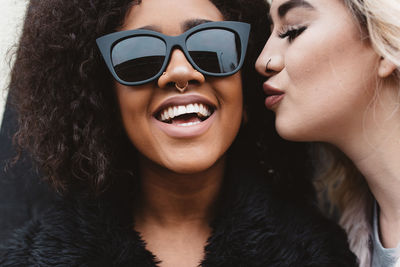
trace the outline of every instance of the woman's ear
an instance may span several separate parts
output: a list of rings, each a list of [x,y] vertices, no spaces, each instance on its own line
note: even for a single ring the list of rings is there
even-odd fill
[[[389,60],[387,58],[381,57],[379,64],[378,70],[378,74],[380,78],[385,78],[391,75],[397,68],[397,66]]]

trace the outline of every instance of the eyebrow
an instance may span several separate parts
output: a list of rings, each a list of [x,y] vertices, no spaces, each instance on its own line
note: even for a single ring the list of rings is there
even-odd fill
[[[149,30],[159,32],[161,32],[161,28],[155,25],[148,25],[144,26],[137,29]]]
[[[183,31],[184,32],[194,27],[204,23],[211,22],[212,22],[211,20],[201,19],[192,19],[184,22],[183,22],[181,27]],[[160,27],[156,25],[148,25],[138,28],[139,29],[149,30],[153,31],[160,32],[162,31],[161,27]]]
[[[187,21],[186,21],[182,24],[182,28],[184,32],[194,27],[204,23],[211,22],[212,22],[211,20],[201,19],[192,19]]]
[[[314,8],[311,4],[304,0],[290,0],[286,2],[279,6],[278,10],[278,14],[281,18],[285,16],[287,13],[289,11],[294,8],[301,7],[303,8],[314,9]]]

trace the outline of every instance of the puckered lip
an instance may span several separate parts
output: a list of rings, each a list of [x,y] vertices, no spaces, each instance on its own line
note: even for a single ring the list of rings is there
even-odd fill
[[[263,89],[265,94],[269,96],[276,95],[281,95],[285,93],[285,92],[268,84],[266,81],[263,85]]]
[[[217,106],[204,96],[195,94],[184,94],[182,95],[177,95],[170,97],[166,99],[157,107],[153,113],[153,116],[157,116],[160,112],[167,108],[172,106],[187,105],[196,103],[205,105],[209,107],[213,110],[215,110]]]

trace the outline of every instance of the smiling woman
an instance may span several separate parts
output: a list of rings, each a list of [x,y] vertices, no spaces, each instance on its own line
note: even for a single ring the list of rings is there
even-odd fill
[[[268,28],[266,17],[267,7],[264,0],[142,0],[90,0],[32,0],[13,71],[11,86],[19,117],[19,129],[15,137],[21,149],[28,149],[49,183],[62,195],[57,203],[38,220],[30,222],[0,249],[0,265],[79,266],[211,266],[355,266],[355,256],[349,251],[344,231],[322,216],[315,207],[313,190],[310,181],[304,177],[306,171],[303,147],[286,142],[276,136],[262,106],[262,94],[255,89],[260,81],[253,68],[255,58],[265,41]]]

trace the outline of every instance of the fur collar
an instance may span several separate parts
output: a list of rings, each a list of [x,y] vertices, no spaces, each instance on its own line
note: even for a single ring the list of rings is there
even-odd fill
[[[300,199],[296,200],[286,195],[277,193],[269,182],[255,178],[246,171],[227,177],[216,218],[212,223],[213,232],[205,248],[205,257],[200,266],[206,267],[229,266],[248,267],[269,266],[356,266],[354,255],[349,251],[345,234],[340,228],[323,217],[312,203]],[[128,218],[120,219],[119,210],[103,199],[66,198],[54,208],[45,214],[41,220],[31,222],[16,233],[14,238],[0,251],[0,266],[129,266],[152,267],[157,266],[156,257],[145,248],[145,244],[138,233],[133,230]]]

